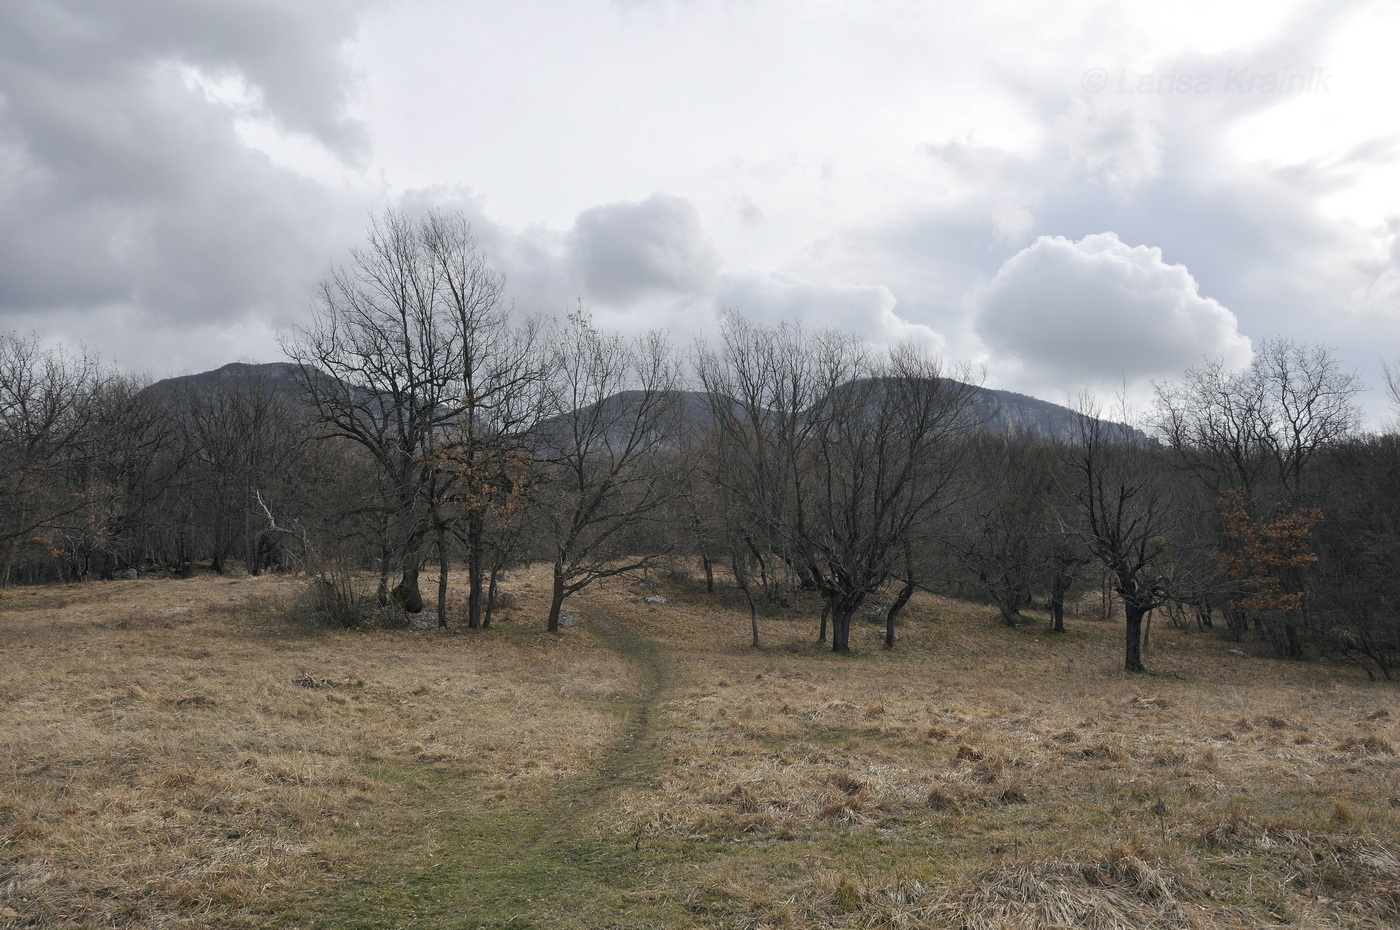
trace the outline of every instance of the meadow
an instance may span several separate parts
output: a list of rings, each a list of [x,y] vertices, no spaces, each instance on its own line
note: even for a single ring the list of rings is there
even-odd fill
[[[579,622],[555,636],[543,632],[549,592],[544,574],[526,570],[507,579],[508,604],[488,632],[326,629],[311,615],[302,578],[209,575],[3,590],[0,611],[0,928],[390,927],[1113,928],[1397,927],[1400,915],[1400,690],[1345,666],[1248,656],[1251,647],[1158,621],[1147,648],[1148,675],[1122,673],[1121,622],[1070,614],[1065,634],[1000,625],[993,609],[920,594],[903,613],[897,648],[883,651],[877,624],[861,622],[848,657],[816,644],[818,606],[811,602],[761,616],[762,647],[748,646],[748,611],[732,593],[709,594],[681,572],[602,583],[570,600]]]

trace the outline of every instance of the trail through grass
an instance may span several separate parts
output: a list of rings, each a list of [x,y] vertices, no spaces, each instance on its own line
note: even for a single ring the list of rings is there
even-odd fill
[[[0,930],[116,928],[667,928],[827,930],[951,926],[992,930],[1297,927],[1373,929],[1400,925],[1400,693],[1341,666],[1247,658],[1221,639],[1169,627],[1153,639],[1153,676],[1123,675],[1119,625],[1080,617],[1066,636],[1000,625],[992,610],[926,595],[910,603],[896,650],[880,649],[878,625],[860,626],[854,656],[838,657],[815,644],[816,608],[772,609],[763,620],[763,648],[749,649],[747,611],[671,576],[658,579],[669,601],[647,604],[655,585],[620,581],[580,595],[583,624],[559,637],[542,632],[548,574],[526,570],[511,578],[512,609],[485,635],[425,630],[333,631],[300,622],[297,579],[202,578],[8,591],[0,620]]]
[[[467,927],[471,928],[594,927],[622,919],[634,927],[649,923],[648,913],[665,924],[673,922],[627,893],[644,873],[640,843],[629,836],[602,834],[595,830],[595,816],[622,788],[642,786],[657,768],[654,719],[660,700],[673,681],[673,669],[655,642],[603,615],[593,615],[589,626],[609,648],[629,661],[637,674],[633,692],[617,698],[613,709],[625,718],[618,735],[588,771],[525,796],[482,795],[470,781],[453,772],[366,759],[369,775],[396,783],[398,799],[388,816],[345,838],[344,858],[334,866],[337,873],[317,895],[292,902],[280,919],[285,926],[338,927]]]

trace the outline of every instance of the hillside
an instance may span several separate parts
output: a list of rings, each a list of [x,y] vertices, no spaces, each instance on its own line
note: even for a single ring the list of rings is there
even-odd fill
[[[1067,635],[1003,627],[989,609],[921,594],[907,609],[897,649],[882,651],[872,626],[851,658],[835,656],[814,643],[815,605],[762,617],[763,648],[750,649],[736,591],[709,597],[677,567],[643,587],[619,579],[576,599],[577,626],[556,637],[542,632],[548,573],[531,568],[507,579],[511,604],[489,634],[325,631],[309,620],[299,578],[202,577],[13,589],[0,616],[0,767],[0,927],[561,928],[1080,928],[1394,927],[1400,922],[1400,696],[1349,667],[1250,658],[1216,637],[1162,624],[1151,642],[1151,677],[1119,672],[1120,623],[1072,615]]]
[[[157,396],[172,396],[188,386],[203,388],[221,387],[237,389],[259,384],[266,384],[276,391],[294,394],[299,393],[297,365],[286,362],[262,363],[234,362],[213,370],[168,378],[154,383],[147,390]]]
[[[967,384],[971,400],[970,417],[991,433],[1019,433],[1038,438],[1064,440],[1074,438],[1081,415],[1067,407],[1022,394]],[[280,393],[297,394],[297,366],[285,362],[254,364],[238,362],[205,372],[168,378],[155,383],[148,389],[154,396],[175,397],[185,386],[238,388],[262,384]],[[714,425],[705,394],[693,391],[676,391],[676,409],[684,435],[693,437],[706,435]],[[604,419],[610,418],[636,402],[636,392],[623,391],[602,401]],[[1144,439],[1142,432],[1120,424],[1110,423],[1115,430]],[[548,436],[551,428],[547,423],[540,432]]]

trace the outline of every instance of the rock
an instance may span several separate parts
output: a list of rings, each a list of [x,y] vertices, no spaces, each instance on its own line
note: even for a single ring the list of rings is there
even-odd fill
[[[645,603],[659,605],[668,603],[668,599],[666,597],[659,595],[652,595],[645,598]]]
[[[139,576],[138,570],[134,568],[129,568],[120,572],[119,577],[124,580],[136,580]]]
[[[559,620],[559,626],[562,628],[569,627],[573,627],[577,625],[577,616],[571,613],[561,613]]]

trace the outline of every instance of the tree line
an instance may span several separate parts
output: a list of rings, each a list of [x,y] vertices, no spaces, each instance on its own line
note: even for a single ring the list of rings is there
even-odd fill
[[[1102,587],[1123,610],[1124,669],[1143,671],[1143,640],[1152,617],[1260,643],[1280,657],[1340,657],[1386,679],[1399,672],[1400,437],[1359,431],[1358,382],[1325,347],[1266,340],[1242,373],[1209,360],[1160,386],[1141,433],[1082,399],[1072,426],[1059,435],[989,431],[969,376],[910,344],[879,348],[842,333],[758,325],[730,312],[717,341],[683,351],[658,332],[630,338],[600,328],[582,308],[555,322],[516,315],[461,215],[387,213],[373,222],[365,242],[320,285],[310,323],[285,338],[286,365],[235,367],[154,387],[14,334],[0,336],[0,576],[6,585],[242,564],[250,573],[295,567],[312,575],[319,606],[338,623],[393,622],[435,603],[438,623],[489,629],[503,571],[530,560],[553,568],[548,630],[557,630],[566,598],[602,578],[638,571],[660,557],[694,559],[711,591],[721,567],[748,604],[754,645],[767,607],[809,598],[823,605],[818,637],[839,652],[850,651],[853,619],[878,608],[892,648],[900,610],[920,588],[986,601],[1012,626],[1043,607],[1053,630],[1063,630],[1066,604]],[[467,589],[461,617],[449,615],[449,582],[459,565]],[[436,564],[437,597],[424,598],[419,573]]]

